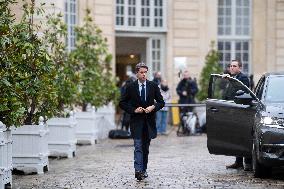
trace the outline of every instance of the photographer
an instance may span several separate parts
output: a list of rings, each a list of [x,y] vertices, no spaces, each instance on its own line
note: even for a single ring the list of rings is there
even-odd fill
[[[179,99],[178,103],[181,104],[190,104],[195,103],[195,95],[197,94],[198,90],[197,83],[193,80],[191,78],[189,75],[189,74],[188,70],[185,70],[183,74],[183,78],[179,83],[176,89],[177,94],[179,95]],[[181,110],[181,113],[189,112],[189,111],[191,112],[193,108],[191,107],[181,107],[180,112]]]

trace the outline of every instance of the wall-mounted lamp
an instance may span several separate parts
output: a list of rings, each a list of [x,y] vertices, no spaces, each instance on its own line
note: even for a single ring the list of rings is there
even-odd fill
[[[136,56],[133,54],[131,54],[130,57],[132,59]]]

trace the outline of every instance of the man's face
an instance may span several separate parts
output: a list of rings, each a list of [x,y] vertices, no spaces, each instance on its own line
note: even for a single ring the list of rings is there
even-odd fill
[[[161,78],[161,73],[159,72],[156,73],[156,78]]]
[[[184,71],[183,76],[184,79],[189,79],[190,76],[188,71]]]
[[[142,66],[136,74],[137,78],[140,82],[142,82],[146,81],[147,77],[147,70],[148,72],[147,68],[144,68]]]
[[[231,75],[236,75],[240,73],[241,71],[241,66],[240,68],[237,61],[232,61],[230,65],[230,71]]]

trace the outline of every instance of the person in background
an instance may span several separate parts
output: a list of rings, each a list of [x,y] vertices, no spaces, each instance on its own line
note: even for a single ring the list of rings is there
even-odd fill
[[[129,132],[130,130],[129,131],[130,121],[130,114],[125,111],[123,111],[122,114],[121,128],[122,130],[124,129]],[[121,95],[122,96],[125,92],[128,85],[129,85],[136,80],[136,78],[133,73],[129,73],[128,75],[128,79],[123,82],[120,89]]]
[[[160,85],[162,79],[161,74],[161,72],[157,71],[159,72],[155,72],[154,75],[153,82],[154,82],[159,85]]]
[[[185,70],[183,74],[183,78],[178,84],[176,91],[179,96],[179,104],[190,104],[195,103],[195,95],[197,94],[198,90],[197,83],[190,77],[189,72],[188,70]],[[191,107],[181,107],[181,113],[186,113],[184,112],[192,111],[193,108]]]
[[[160,134],[165,135],[166,133],[167,121],[168,107],[164,107],[159,111],[157,112],[156,116],[157,134]],[[166,103],[170,103],[171,96],[170,93],[168,85],[166,80],[162,80],[160,86],[161,95],[162,95],[165,102]]]

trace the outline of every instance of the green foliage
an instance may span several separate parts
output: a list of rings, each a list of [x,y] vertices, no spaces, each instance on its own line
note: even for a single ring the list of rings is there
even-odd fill
[[[24,120],[24,113],[25,111],[23,102],[20,101],[20,95],[18,92],[20,87],[18,86],[14,77],[17,76],[14,63],[12,59],[11,54],[13,50],[14,41],[18,39],[13,38],[13,28],[14,16],[8,7],[16,2],[13,0],[4,0],[0,2],[0,89],[1,93],[0,100],[0,121],[4,123],[8,127],[14,125],[21,125]]]
[[[76,49],[71,53],[74,60],[77,60],[80,68],[80,84],[78,104],[82,106],[83,110],[85,112],[87,103],[90,103],[97,108],[107,103],[111,100],[117,99],[118,90],[115,84],[115,81],[112,75],[110,67],[110,62],[112,58],[108,51],[106,40],[102,35],[102,31],[94,24],[92,19],[90,15],[90,10],[86,10],[86,16],[84,19],[84,23],[82,27],[78,27],[75,29],[76,33]]]
[[[105,59],[104,70],[104,72],[102,76],[104,84],[104,86],[102,89],[102,96],[103,104],[107,104],[111,101],[113,101],[116,106],[117,106],[120,95],[120,91],[118,87],[116,86],[117,82],[117,79],[113,76],[111,67],[110,66],[111,61],[112,57],[110,54],[108,54]]]
[[[22,20],[16,24],[13,23],[13,16],[10,17],[11,21],[4,21],[10,25],[5,27],[9,29],[1,28],[1,31],[6,31],[6,33],[1,33],[1,80],[0,86],[1,90],[5,95],[1,96],[1,121],[8,126],[14,125],[18,126],[22,124],[37,124],[39,116],[52,117],[57,111],[57,95],[55,85],[56,71],[55,66],[49,54],[47,49],[42,40],[37,34],[40,26],[33,23],[33,17],[34,13],[39,14],[43,12],[43,8],[35,9],[34,6],[34,0],[29,6],[26,2],[23,7],[24,13]],[[10,2],[6,1],[7,8]],[[7,35],[3,38],[2,35]],[[2,21],[2,14],[1,16],[1,23]]]
[[[44,32],[44,36],[49,49],[50,55],[53,61],[54,61],[55,67],[57,71],[57,75],[55,81],[57,92],[58,110],[60,111],[58,116],[64,116],[64,108],[71,109],[76,99],[78,91],[77,85],[79,81],[78,66],[75,61],[71,59],[70,54],[66,50],[66,45],[63,41],[67,36],[67,28],[66,24],[62,20],[63,15],[60,13],[57,14],[53,13],[46,16],[48,28]]]
[[[201,101],[205,100],[207,98],[208,88],[210,77],[211,74],[216,73],[221,73],[222,71],[222,69],[219,64],[219,56],[218,52],[214,49],[214,43],[212,40],[211,45],[211,49],[208,53],[205,60],[205,65],[202,70],[200,79],[199,80],[199,86],[200,90],[197,96],[197,98]]]
[[[35,8],[33,0],[31,4],[25,3],[23,7],[24,15],[19,23],[15,23],[14,15],[10,11],[9,6],[16,2],[13,0],[2,0],[0,3],[0,88],[1,92],[0,101],[0,120],[8,127],[13,125],[18,126],[25,124],[37,124],[39,116],[51,117],[60,113],[66,108],[70,108],[76,99],[84,108],[88,102],[97,107],[112,101],[117,102],[119,92],[110,65],[112,57],[108,52],[106,39],[102,37],[101,30],[92,23],[89,9],[85,20],[85,24],[81,27],[76,28],[77,40],[76,45],[77,49],[70,54],[66,51],[66,47],[63,41],[66,36],[66,26],[62,21],[62,15],[48,15],[48,28],[45,30],[43,39],[37,34],[40,33],[42,24],[34,24],[33,15],[41,16],[44,12],[43,8]],[[79,99],[77,95],[79,87]]]

